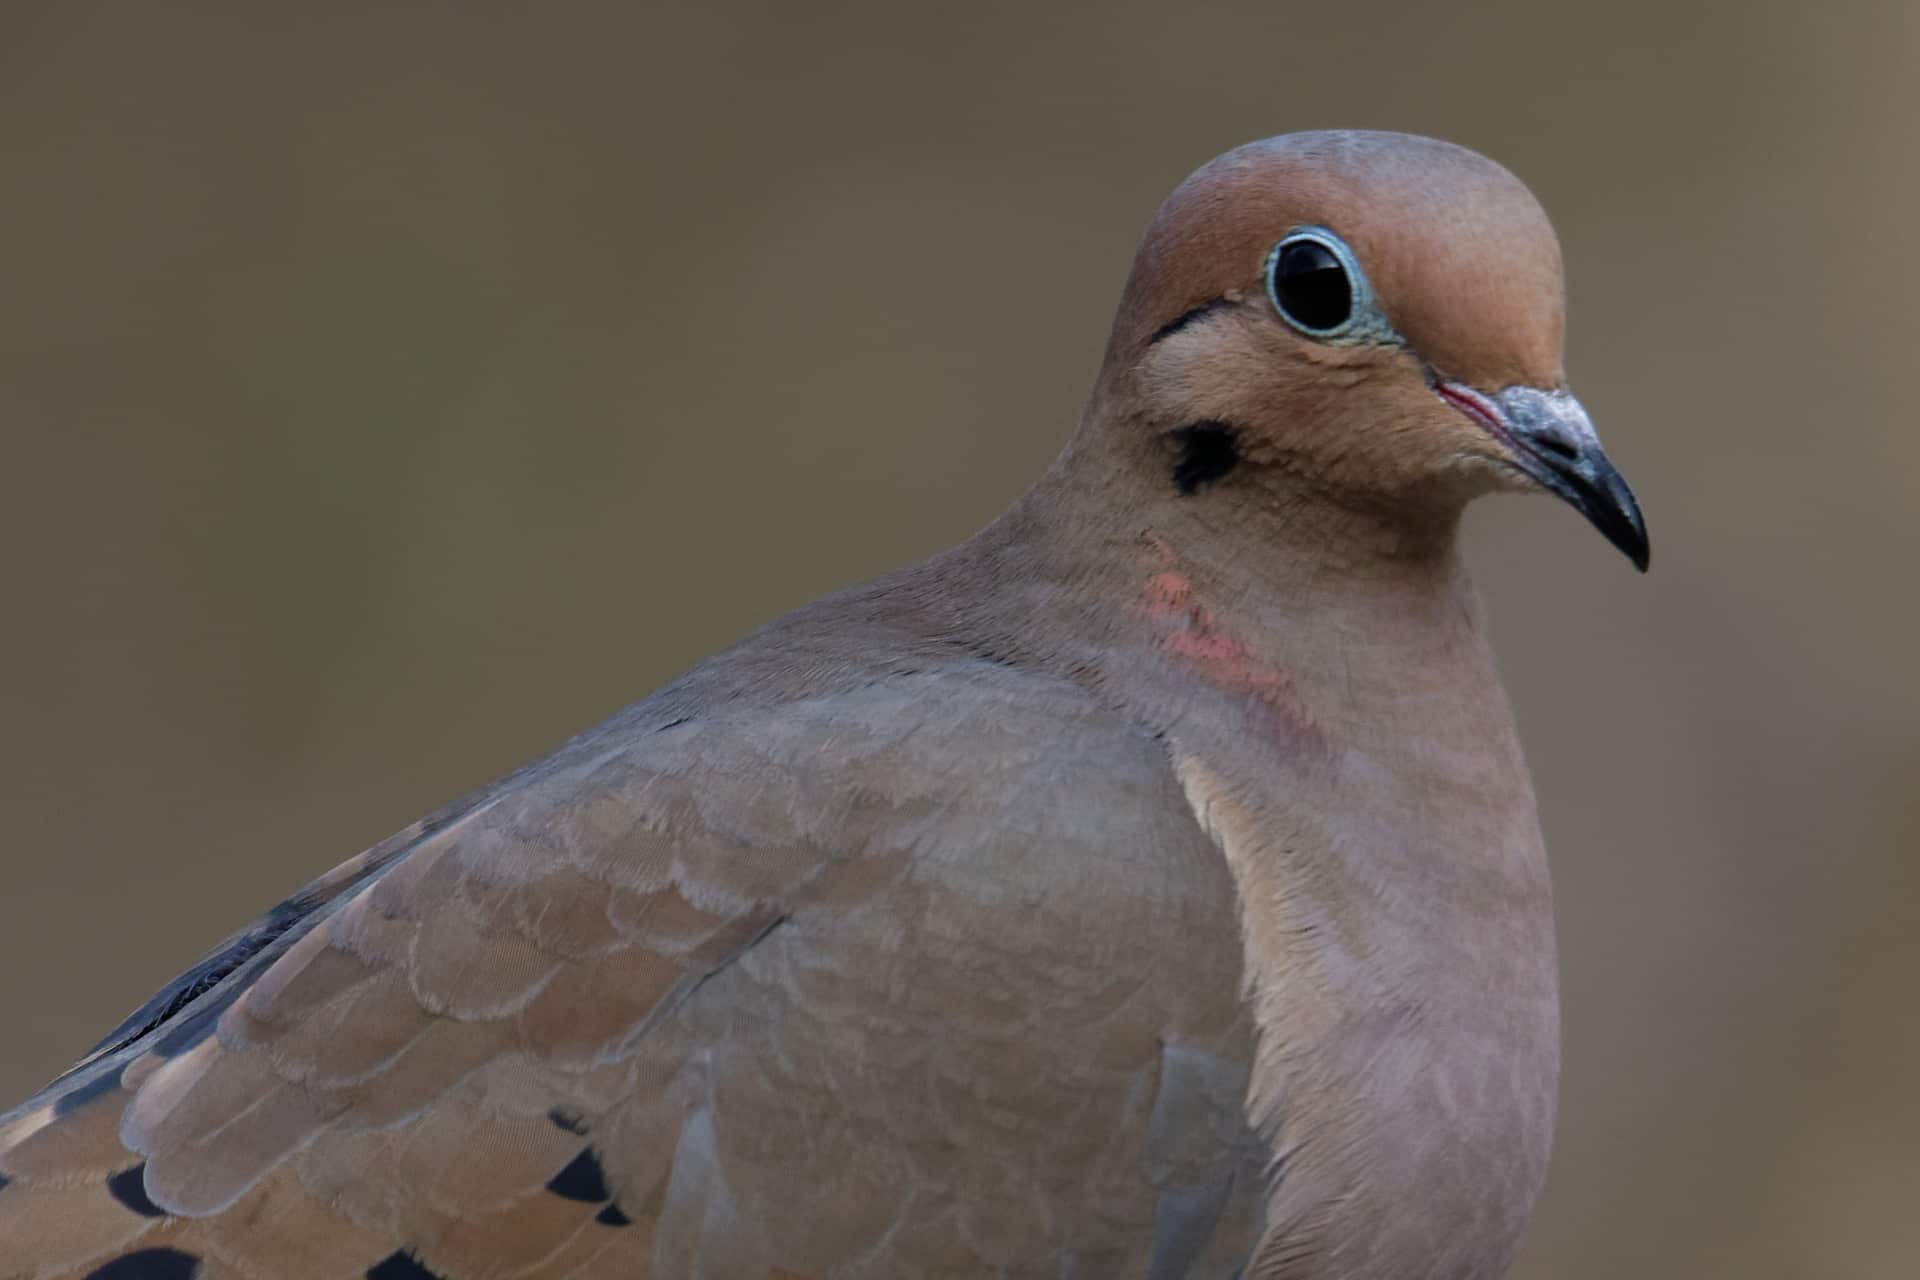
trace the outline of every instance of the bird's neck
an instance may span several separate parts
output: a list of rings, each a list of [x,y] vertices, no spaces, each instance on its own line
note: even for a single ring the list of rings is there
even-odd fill
[[[1404,1206],[1414,1202],[1479,1227],[1457,1238],[1484,1259],[1508,1251],[1544,1171],[1557,1069],[1558,1026],[1550,895],[1529,780],[1453,534],[1458,517],[1410,535],[1304,493],[1209,506],[1205,492],[1177,500],[1088,501],[1073,476],[1053,477],[957,556],[971,582],[968,626],[983,646],[1078,679],[1162,738],[1195,813],[1223,851],[1239,885],[1248,987],[1261,1039],[1248,1115],[1281,1155],[1302,1154],[1274,1191],[1273,1219],[1371,1213],[1420,1235]],[[1326,1275],[1401,1275],[1389,1229],[1368,1227],[1347,1237],[1380,1241],[1380,1257]]]
[[[1494,877],[1545,899],[1545,880],[1526,768],[1484,631],[1480,607],[1457,548],[1458,511],[1416,530],[1383,527],[1371,517],[1305,493],[1210,505],[1208,493],[1168,500],[1121,500],[1081,492],[1072,469],[1058,469],[1001,520],[953,554],[944,574],[967,613],[957,625],[980,646],[1079,681],[1263,808],[1327,800],[1318,812],[1351,812],[1354,821],[1390,823],[1370,844],[1337,839],[1287,856],[1340,865],[1375,883],[1446,876]],[[1470,894],[1433,900],[1434,910],[1478,911],[1483,900]],[[1512,822],[1494,841],[1478,823],[1489,812]]]
[[[1379,726],[1439,688],[1493,683],[1474,594],[1457,551],[1460,502],[1415,512],[1341,499],[1281,471],[1226,479],[1239,490],[1203,488],[1189,495],[1075,442],[1047,476],[1000,520],[934,566],[965,603],[967,628],[994,646],[1096,683],[1135,716],[1163,733],[1231,705],[1241,711],[1282,711],[1281,685],[1313,703],[1308,711],[1329,729],[1360,732]]]

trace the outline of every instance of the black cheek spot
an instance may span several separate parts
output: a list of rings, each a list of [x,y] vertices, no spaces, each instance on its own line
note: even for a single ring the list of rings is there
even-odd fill
[[[589,1203],[602,1203],[612,1198],[606,1183],[604,1169],[590,1148],[585,1150],[549,1181],[546,1190],[565,1199]]]
[[[143,1249],[112,1260],[88,1273],[85,1280],[193,1280],[198,1270],[198,1257],[169,1247]]]
[[[54,1103],[53,1113],[56,1118],[63,1118],[108,1094],[120,1089],[122,1067],[104,1072],[83,1084],[60,1096]]]
[[[153,1203],[145,1190],[144,1181],[145,1161],[110,1177],[106,1184],[110,1193],[116,1201],[139,1215],[147,1217],[165,1217],[165,1211]]]
[[[631,1219],[614,1203],[610,1202],[596,1215],[595,1222],[611,1227],[624,1227],[630,1225]]]
[[[439,1276],[428,1269],[409,1250],[396,1251],[367,1270],[365,1280],[442,1280]]]
[[[1178,452],[1172,470],[1173,481],[1180,494],[1192,496],[1204,485],[1217,481],[1232,471],[1240,461],[1235,429],[1224,422],[1206,420],[1185,426],[1171,433]]]
[[[584,1135],[589,1131],[589,1126],[581,1112],[574,1108],[556,1105],[550,1109],[547,1115],[551,1123],[560,1128],[576,1135]]]
[[[0,1191],[4,1190],[11,1180],[8,1176],[0,1173]]]

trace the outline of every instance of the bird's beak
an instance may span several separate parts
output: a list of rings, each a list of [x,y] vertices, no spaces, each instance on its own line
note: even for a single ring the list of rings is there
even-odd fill
[[[1459,383],[1441,382],[1436,388],[1442,397],[1485,427],[1513,456],[1513,461],[1531,478],[1575,507],[1644,573],[1650,563],[1650,545],[1641,512],[1630,487],[1606,454],[1584,407],[1570,393],[1516,385],[1491,396]]]

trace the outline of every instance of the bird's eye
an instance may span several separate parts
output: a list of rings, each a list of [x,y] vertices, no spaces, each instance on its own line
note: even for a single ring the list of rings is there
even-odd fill
[[[1289,323],[1307,335],[1321,339],[1348,337],[1371,303],[1367,283],[1350,250],[1339,238],[1321,228],[1305,228],[1292,233],[1277,244],[1268,261],[1267,283],[1272,303]]]

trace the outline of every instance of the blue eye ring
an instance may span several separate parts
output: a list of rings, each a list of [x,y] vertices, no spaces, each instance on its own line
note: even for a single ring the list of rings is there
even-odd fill
[[[1315,341],[1332,344],[1355,344],[1365,342],[1398,342],[1400,338],[1379,308],[1370,281],[1351,248],[1336,234],[1324,226],[1308,225],[1291,229],[1268,254],[1263,276],[1270,304],[1288,325]],[[1307,314],[1326,303],[1324,296],[1306,306],[1295,283],[1282,278],[1283,261],[1312,261],[1314,271],[1324,274],[1329,257],[1342,275],[1348,296],[1344,315],[1337,320]],[[1329,281],[1315,286],[1324,294]],[[1318,324],[1310,322],[1316,319],[1331,321]]]

